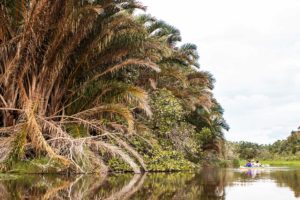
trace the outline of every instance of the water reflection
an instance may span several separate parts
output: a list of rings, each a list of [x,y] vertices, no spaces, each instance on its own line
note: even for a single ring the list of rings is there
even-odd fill
[[[99,175],[85,175],[70,177],[63,176],[15,175],[0,175],[0,199],[12,199],[16,200],[27,199],[50,199],[48,200],[69,199],[75,200],[84,199],[100,199],[113,200],[118,199],[122,200],[131,199],[135,199],[156,200],[163,199],[167,200],[172,199],[176,200],[187,199],[216,200],[235,199],[252,199],[254,193],[262,188],[269,188],[270,192],[276,200],[276,192],[287,199],[300,197],[300,171],[295,169],[245,170],[228,170],[204,169],[196,173],[150,173],[142,175],[123,174]],[[268,191],[264,191],[264,196],[267,195]]]
[[[271,173],[271,177],[276,180],[276,184],[277,183],[279,187],[288,187],[292,190],[294,191],[295,197],[300,198],[300,172],[296,170],[286,170],[284,173],[277,171],[273,173]]]

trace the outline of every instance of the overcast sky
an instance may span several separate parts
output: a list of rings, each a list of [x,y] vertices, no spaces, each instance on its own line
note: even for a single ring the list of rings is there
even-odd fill
[[[212,72],[217,81],[214,94],[225,110],[225,117],[231,128],[225,135],[228,140],[235,141],[244,140],[261,143],[270,143],[276,140],[285,138],[300,125],[300,0],[190,0],[141,0],[148,8],[148,12],[160,19],[164,20],[180,29],[183,37],[183,42],[195,43],[199,47],[201,69]]]

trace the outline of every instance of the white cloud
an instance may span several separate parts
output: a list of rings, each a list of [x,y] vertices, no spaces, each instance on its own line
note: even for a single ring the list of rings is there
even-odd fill
[[[217,80],[215,94],[225,110],[225,116],[232,129],[225,136],[231,140],[247,140],[262,143],[269,143],[275,140],[284,138],[300,124],[300,19],[300,0],[253,0],[249,1],[233,0],[187,0],[183,1],[175,0],[143,0],[144,4],[148,6],[148,11],[158,18],[164,20],[180,29],[182,33],[184,41],[195,43],[199,48],[202,69],[211,71]]]

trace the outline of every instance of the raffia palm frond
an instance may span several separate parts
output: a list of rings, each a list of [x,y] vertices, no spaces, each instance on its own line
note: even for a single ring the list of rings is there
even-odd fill
[[[148,16],[137,17],[137,20],[146,27],[150,37],[158,39],[161,43],[169,47],[170,53],[164,56],[159,60],[158,64],[161,68],[162,72],[158,74],[149,74],[147,78],[151,80],[153,89],[162,88],[166,88],[171,91],[175,97],[180,99],[187,110],[194,111],[199,107],[203,108],[207,113],[211,113],[211,110],[215,104],[212,100],[212,95],[211,91],[213,88],[214,80],[211,74],[196,69],[195,67],[199,67],[198,61],[199,57],[196,45],[187,43],[180,46],[176,46],[177,42],[180,41],[179,32],[177,29],[167,24],[163,21],[157,20]]]
[[[133,107],[137,107],[143,110],[148,116],[152,115],[148,100],[149,99],[148,94],[145,90],[140,87],[130,84],[119,81],[110,80],[112,81],[106,80],[108,81],[98,81],[91,83],[87,85],[83,92],[76,94],[79,96],[77,101],[72,104],[69,109],[71,113],[77,110],[86,109],[91,106],[98,105],[101,103],[109,103],[124,104],[128,104]]]
[[[208,72],[200,71],[202,72],[195,72],[191,73],[188,75],[188,79],[191,83],[192,84],[197,85],[201,85],[205,86],[209,89],[212,90],[214,87],[215,80],[212,75]]]
[[[89,81],[93,81],[98,79],[103,76],[109,73],[114,73],[121,69],[128,67],[134,67],[134,66],[150,68],[158,72],[160,71],[160,68],[154,63],[150,61],[147,61],[139,59],[129,59],[127,60],[126,60],[121,63],[115,65],[109,68],[103,72],[99,74],[98,74],[90,79]]]
[[[0,141],[0,163],[2,163],[6,161],[11,154],[13,146],[13,141],[14,143],[15,137],[13,136],[9,136],[11,137],[2,137]]]
[[[62,137],[71,138],[69,134],[64,130],[62,128],[61,124],[53,121],[50,119],[51,120],[46,120],[45,118],[38,116],[38,122],[43,131],[46,131],[50,133],[51,137]]]
[[[148,100],[149,99],[148,94],[145,90],[139,87],[135,86],[129,86],[120,94],[119,98],[123,96],[124,96],[125,100],[138,106],[138,108],[142,109],[148,116],[152,116],[151,108],[150,108]]]
[[[89,143],[96,146],[98,150],[99,149],[104,148],[110,152],[111,154],[120,156],[122,160],[123,160],[132,167],[133,171],[136,173],[141,173],[141,169],[140,168],[130,156],[125,152],[118,147],[114,145],[106,143],[102,141],[98,141],[92,140],[94,141],[90,141]]]
[[[28,105],[27,110],[26,108],[25,113],[27,117],[27,125],[26,130],[28,133],[29,138],[30,136],[31,142],[31,143],[38,153],[44,151],[52,158],[62,162],[63,164],[67,166],[70,165],[70,161],[62,156],[58,155],[51,147],[46,141],[41,131],[41,127],[40,127],[34,114],[32,109],[32,105]]]
[[[119,104],[108,104],[106,105],[100,106],[85,110],[81,112],[74,114],[73,117],[75,117],[83,119],[87,119],[92,118],[95,116],[99,115],[99,113],[103,113],[105,112],[109,113],[113,113],[123,117],[124,120],[126,120],[128,127],[129,132],[131,132],[133,130],[134,126],[134,118],[130,110],[126,106]]]
[[[177,80],[181,83],[184,88],[188,87],[189,83],[185,74],[182,70],[176,68],[170,67],[166,67],[162,68],[161,76],[176,78],[174,79]],[[172,83],[171,81],[168,82]]]
[[[122,147],[132,155],[133,155],[136,160],[138,160],[139,163],[142,167],[144,171],[147,171],[147,168],[141,155],[128,144],[121,139],[115,136],[111,135],[109,136],[114,139],[118,144],[118,145]]]
[[[156,20],[158,21],[154,21],[148,28],[148,32],[149,32],[151,36],[158,38],[162,41],[173,47],[176,43],[177,42],[181,41],[180,31],[176,28],[173,26],[172,26],[161,20]]]
[[[152,114],[151,109],[149,105],[149,99],[148,94],[145,90],[140,87],[131,85],[132,84],[125,84],[121,82],[111,82],[111,84],[106,87],[102,88],[102,91],[99,97],[95,99],[99,101],[100,101],[98,98],[101,98],[103,102],[111,101],[111,102],[115,103],[119,103],[128,104],[134,107],[137,107],[143,110],[148,116],[152,116]]]
[[[87,1],[71,0],[62,1],[58,0],[49,1],[43,0],[39,1],[32,0],[20,5],[0,1],[0,76],[1,116],[4,126],[0,130],[3,136],[14,135],[19,136],[20,127],[25,127],[26,143],[35,149],[37,154],[41,153],[68,165],[74,162],[79,162],[82,157],[78,154],[79,150],[73,152],[80,159],[76,161],[73,157],[62,154],[57,145],[65,145],[62,143],[54,145],[55,138],[65,138],[73,140],[65,127],[69,124],[82,124],[90,131],[96,131],[100,134],[105,128],[100,121],[104,116],[109,120],[108,113],[121,116],[127,124],[130,131],[134,129],[134,119],[129,107],[135,104],[150,113],[146,92],[140,88],[132,86],[127,94],[122,97],[127,105],[115,104],[108,105],[100,101],[95,102],[91,101],[86,107],[80,107],[76,110],[66,109],[66,106],[72,106],[74,98],[82,99],[75,94],[82,92],[79,86],[83,86],[87,83],[102,80],[108,80],[110,75],[116,75],[121,69],[132,68],[140,69],[145,68],[159,71],[157,65],[150,59],[143,56],[142,51],[146,38],[146,31],[134,19],[130,13],[136,8],[145,9],[143,5],[133,0],[109,1],[99,1],[91,3]],[[125,154],[120,153],[125,159],[130,160]],[[19,16],[14,16],[17,8]],[[138,167],[131,163],[132,167]]]
[[[185,106],[190,110],[195,111],[197,107],[201,107],[207,111],[208,112],[210,112],[211,109],[214,104],[212,101],[212,94],[204,88],[197,88],[197,90],[194,90],[191,86],[190,88],[186,88],[183,90],[180,89],[176,87],[168,86],[169,87],[165,87],[172,92],[174,96],[182,100],[183,101]]]
[[[149,14],[141,14],[137,16],[136,15],[136,20],[140,23],[146,26],[150,26],[152,23],[156,21],[156,18],[153,16]]]
[[[5,41],[12,37],[14,33],[12,27],[11,28],[11,23],[9,17],[7,15],[7,11],[3,5],[0,5],[0,44]]]
[[[178,47],[177,43],[181,40],[180,31],[174,27],[162,21],[146,16],[137,17],[133,15],[134,9],[146,9],[143,5],[134,0],[111,0],[99,1],[77,0],[28,0],[24,1],[0,1],[0,120],[3,125],[0,129],[0,141],[10,141],[10,137],[15,138],[11,148],[25,150],[27,146],[32,147],[35,155],[48,156],[68,166],[75,166],[82,173],[91,159],[105,168],[99,153],[95,150],[95,146],[103,148],[116,153],[133,167],[135,172],[140,172],[140,166],[146,169],[143,159],[124,139],[126,134],[115,134],[127,125],[129,132],[134,132],[135,118],[146,115],[151,116],[151,110],[148,103],[148,92],[152,91],[146,84],[151,80],[154,89],[166,87],[174,93],[177,98],[191,107],[207,107],[216,118],[220,126],[221,119],[220,111],[213,100],[210,91],[213,87],[213,79],[210,74],[200,71],[195,71],[193,67],[197,65],[198,55],[196,45],[188,44]],[[73,138],[69,126],[83,127],[85,136]],[[210,116],[203,116],[208,118],[209,124],[213,122]],[[175,87],[174,83],[179,83],[180,87]]]

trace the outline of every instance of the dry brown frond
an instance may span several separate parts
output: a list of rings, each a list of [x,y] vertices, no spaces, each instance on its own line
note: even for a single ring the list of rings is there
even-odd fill
[[[101,97],[89,102],[86,106],[72,110],[71,106],[77,100],[74,94],[82,92],[86,85],[100,79],[107,80],[108,75],[115,75],[123,69],[132,68],[160,71],[159,67],[153,62],[152,58],[157,57],[150,54],[154,48],[149,48],[146,38],[146,30],[134,21],[131,13],[134,7],[144,9],[143,5],[132,0],[126,3],[115,1],[99,1],[91,3],[74,0],[59,1],[35,0],[25,1],[21,0],[19,8],[11,8],[18,11],[19,17],[15,16],[5,8],[6,4],[0,3],[0,93],[0,118],[4,127],[0,127],[0,143],[11,143],[9,137],[22,136],[22,150],[29,152],[29,148],[35,151],[34,155],[42,154],[61,162],[67,167],[76,167],[80,172],[84,172],[90,160],[103,169],[107,168],[100,157],[91,145],[92,140],[99,145],[116,152],[123,159],[127,161],[136,172],[140,172],[139,166],[135,162],[136,158],[145,169],[142,158],[128,145],[118,139],[119,148],[99,140],[109,137],[107,131],[115,128],[108,125],[112,122],[127,124],[129,132],[133,132],[134,126],[134,119],[132,110],[137,107],[145,111],[147,115],[151,115],[147,92],[141,88],[133,86],[119,96],[118,102],[106,96],[107,91],[101,94],[107,98],[104,102]],[[71,125],[82,126],[87,129],[86,135],[96,132],[97,136],[93,136],[74,139],[68,131]],[[146,58],[141,52],[147,51]],[[84,98],[89,98],[88,93]],[[103,102],[112,103],[107,105]],[[154,45],[158,46],[158,42]],[[80,100],[84,99],[80,96]]]
[[[162,68],[161,74],[160,74],[161,76],[172,77],[179,81],[180,81],[184,88],[188,87],[189,83],[186,76],[183,71],[175,68],[168,67],[166,68]]]
[[[68,166],[70,165],[70,161],[64,157],[59,155],[56,153],[54,151],[51,147],[46,141],[41,131],[41,127],[40,127],[34,114],[33,107],[31,102],[28,102],[28,104],[26,107],[25,112],[27,119],[27,126],[26,130],[31,140],[31,142],[34,148],[35,148],[37,152],[41,152],[45,151],[51,158],[56,159],[61,162],[65,165]]]
[[[159,72],[160,70],[160,68],[154,63],[150,61],[147,61],[139,59],[129,59],[120,63],[108,68],[108,69],[103,72],[99,74],[98,74],[90,79],[89,78],[89,82],[94,81],[103,76],[109,73],[113,73],[121,69],[128,67],[136,66],[149,68],[155,71]]]
[[[12,136],[8,137],[1,137],[0,142],[0,163],[2,163],[7,160],[10,155],[12,151],[13,145],[14,139],[15,141],[15,136]]]
[[[119,104],[107,104],[109,105],[105,105],[88,109],[78,113],[74,114],[72,117],[82,118],[83,119],[87,119],[100,113],[106,112],[110,113],[114,113],[119,115],[123,117],[126,121],[128,125],[128,129],[130,133],[133,130],[134,126],[134,118],[130,110],[126,106]]]
[[[152,88],[152,89],[156,90],[157,88],[157,83],[154,79],[150,78],[149,79],[150,85]]]
[[[122,160],[129,164],[131,168],[132,168],[135,173],[141,173],[141,172],[140,168],[130,156],[118,147],[104,142],[102,141],[97,141],[93,140],[95,141],[90,141],[89,143],[94,145],[100,150],[102,148],[104,148],[110,152],[111,154],[120,156]]]
[[[136,102],[138,107],[144,111],[148,116],[152,116],[152,114],[150,106],[148,100],[148,93],[143,89],[139,87],[135,86],[130,86],[132,87],[127,88],[127,90],[125,90],[125,98],[130,102],[128,103]]]
[[[147,168],[141,155],[130,146],[130,145],[123,141],[119,138],[112,135],[109,136],[111,137],[122,147],[130,153],[138,160],[140,164],[143,168],[144,171],[147,171]]]

